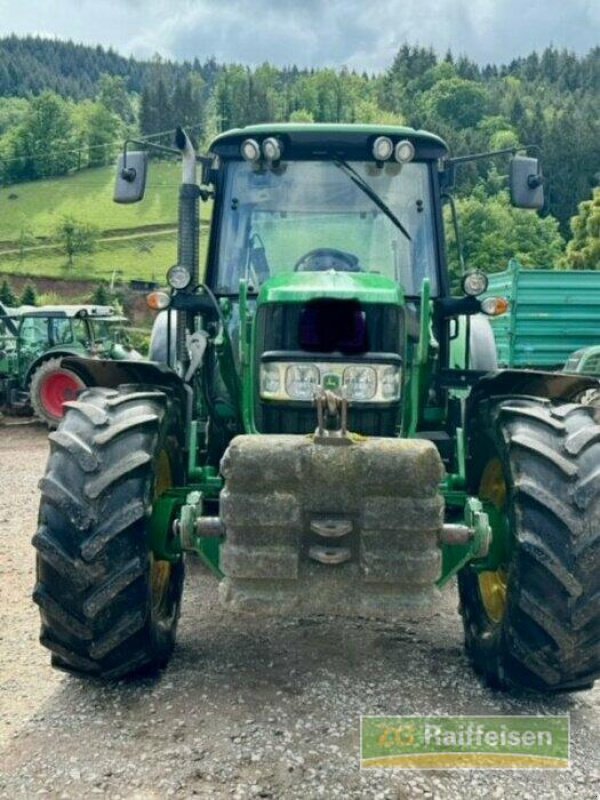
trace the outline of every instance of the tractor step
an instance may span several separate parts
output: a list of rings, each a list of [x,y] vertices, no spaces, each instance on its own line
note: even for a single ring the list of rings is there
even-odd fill
[[[439,540],[443,524],[443,500],[438,489],[444,470],[436,447],[426,440],[369,439],[356,441],[346,447],[330,447],[305,436],[257,435],[236,437],[230,445],[220,466],[227,483],[221,497],[221,516],[226,535],[221,550],[221,568],[225,576],[220,589],[222,602],[233,609],[293,615],[320,614],[361,615],[386,618],[429,609],[438,601],[438,590],[433,586],[441,571]]]

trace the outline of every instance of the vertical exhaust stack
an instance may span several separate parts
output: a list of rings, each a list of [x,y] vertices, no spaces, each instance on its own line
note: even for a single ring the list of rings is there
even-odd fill
[[[197,181],[196,152],[189,137],[182,128],[178,126],[175,136],[175,144],[182,154],[182,182],[179,195],[178,242],[178,264],[185,267],[192,277],[189,286],[183,291],[193,292],[199,281],[199,201],[200,191]],[[177,359],[182,365],[186,365],[189,359],[186,344],[186,332],[193,330],[193,314],[179,312],[177,316]]]

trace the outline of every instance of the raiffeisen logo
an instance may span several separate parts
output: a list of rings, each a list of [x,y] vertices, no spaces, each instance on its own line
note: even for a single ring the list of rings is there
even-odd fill
[[[569,716],[544,716],[402,717],[363,717],[361,721],[361,768],[448,769],[541,769],[565,769],[569,767]]]

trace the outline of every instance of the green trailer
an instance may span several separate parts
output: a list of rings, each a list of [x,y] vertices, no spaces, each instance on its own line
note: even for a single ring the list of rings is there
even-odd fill
[[[500,367],[562,369],[574,352],[600,344],[600,272],[538,269],[525,269],[515,260],[511,260],[507,270],[489,276],[488,295],[506,297],[511,305],[507,314],[490,319],[496,342]]]

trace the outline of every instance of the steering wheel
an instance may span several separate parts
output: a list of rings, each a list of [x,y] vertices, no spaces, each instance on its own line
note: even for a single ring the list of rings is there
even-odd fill
[[[351,253],[331,248],[316,248],[303,255],[296,263],[294,267],[294,271],[326,271],[330,270],[354,272],[358,272],[362,271],[360,266],[358,257]]]

